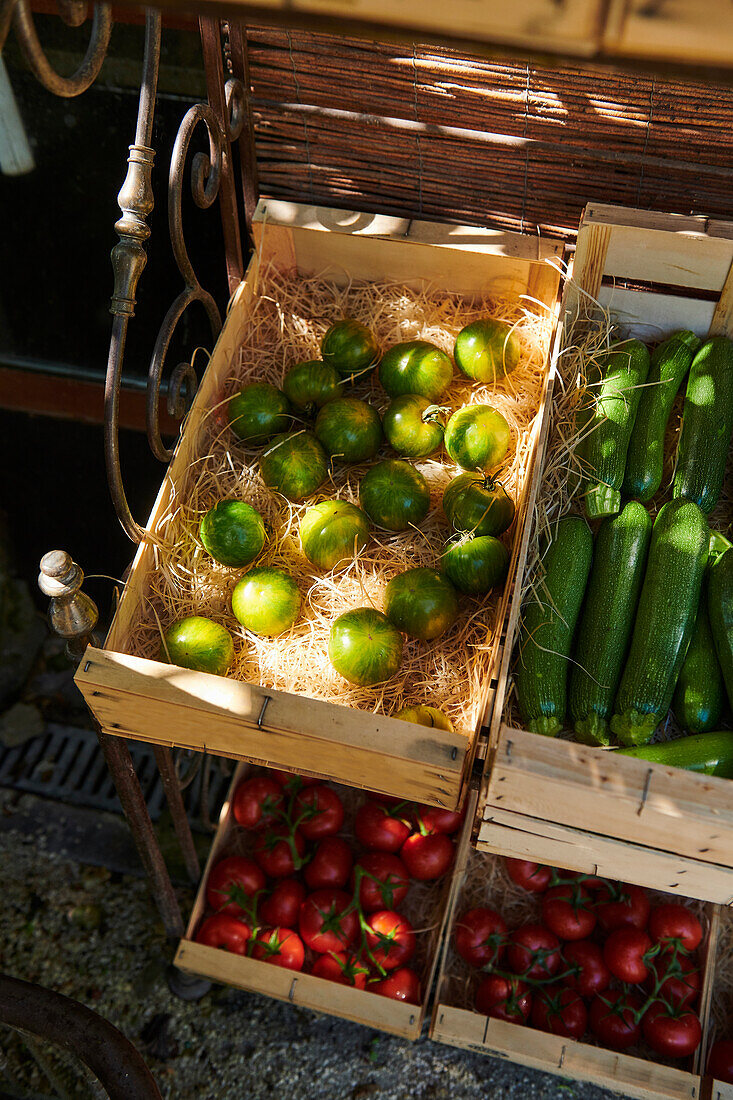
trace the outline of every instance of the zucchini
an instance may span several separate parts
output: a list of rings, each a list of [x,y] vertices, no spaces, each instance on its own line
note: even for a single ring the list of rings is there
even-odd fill
[[[706,515],[713,510],[721,492],[733,425],[733,343],[725,337],[719,336],[708,340],[696,355],[691,365],[683,410],[682,424],[678,446],[673,498],[684,498],[694,501]]]
[[[619,754],[644,760],[653,763],[682,768],[705,774],[733,778],[733,731],[723,730],[691,735],[670,741],[633,748],[616,750]]]
[[[584,519],[576,515],[566,515],[558,521],[555,534],[543,556],[544,574],[532,591],[523,615],[515,674],[516,691],[520,712],[525,728],[537,733],[554,736],[562,729],[566,710],[568,664],[573,635],[591,567],[593,548],[592,534]]]
[[[733,546],[730,540],[720,532],[711,529],[709,547],[708,572],[724,553]]]
[[[711,631],[729,702],[733,705],[733,549],[728,549],[709,570],[708,585],[708,608]]]
[[[603,373],[596,406],[590,421],[588,434],[581,445],[581,458],[586,479],[585,498],[586,511],[589,518],[599,518],[617,513],[621,505],[621,488],[624,476],[628,448],[642,390],[650,365],[649,351],[643,343],[634,339],[614,344],[602,360]]]
[[[594,547],[593,564],[580,622],[569,686],[569,712],[579,741],[589,744],[610,744],[608,722],[623,668],[642,582],[653,523],[645,507],[637,502],[630,502],[619,515],[606,519],[600,526]]]
[[[707,584],[703,582],[700,603],[686,656],[677,683],[673,699],[672,708],[679,724],[690,733],[701,733],[714,730],[719,724],[725,703],[725,687],[712,636],[707,607]]]
[[[627,454],[622,490],[623,496],[647,502],[654,496],[662,483],[665,433],[675,396],[702,342],[691,330],[676,333],[656,348],[652,356],[646,384],[642,392]]]
[[[667,503],[659,513],[653,527],[647,565],[635,620],[631,644],[615,703],[611,729],[623,745],[638,745],[647,742],[670,708],[675,685],[684,659],[699,605],[703,575],[708,556],[709,530],[704,516],[696,503],[684,500],[674,500]]]

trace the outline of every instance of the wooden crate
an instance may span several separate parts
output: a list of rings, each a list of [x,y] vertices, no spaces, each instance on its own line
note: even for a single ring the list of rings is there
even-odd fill
[[[146,539],[139,548],[116,615],[103,649],[89,648],[75,679],[94,715],[107,733],[270,764],[428,803],[456,807],[461,799],[490,693],[492,660],[487,663],[484,699],[476,699],[474,730],[452,732],[428,729],[380,715],[138,657],[126,651],[126,635],[144,598],[155,563],[155,547]],[[149,521],[150,531],[164,514],[177,485],[197,453],[197,438],[207,411],[216,402],[247,323],[260,265],[271,262],[281,271],[313,276],[327,270],[331,281],[345,283],[350,279],[426,285],[468,298],[491,291],[513,297],[523,294],[547,304],[551,316],[557,315],[560,244],[510,233],[408,221],[390,217],[262,201],[254,223],[258,251],[237,291]],[[534,455],[543,430],[543,419],[551,384],[549,345],[542,402],[533,426],[515,527],[514,548],[508,577],[492,628],[496,653],[518,558]]]
[[[419,1036],[427,1010],[430,992],[439,958],[453,880],[453,871],[435,888],[439,896],[432,912],[419,914],[429,923],[430,931],[421,934],[430,937],[424,948],[421,979],[422,1003],[414,1006],[375,993],[356,989],[305,973],[289,971],[267,963],[196,943],[193,938],[206,911],[205,887],[210,869],[222,858],[237,851],[237,834],[243,833],[234,819],[231,807],[234,789],[247,775],[251,766],[241,762],[235,772],[227,799],[222,809],[219,823],[184,938],[180,942],[174,961],[177,967],[220,983],[227,984],[356,1022],[413,1040]],[[464,866],[470,844],[471,818],[468,814],[456,849],[455,874]],[[338,792],[348,797],[349,792],[342,788]]]
[[[481,798],[478,846],[501,851],[534,851],[542,861],[588,872],[595,870],[614,878],[627,878],[668,891],[725,903],[733,900],[733,788],[730,781],[651,764],[560,739],[547,738],[506,724],[505,704],[521,601],[515,593],[508,621],[506,644],[502,656]],[[708,333],[733,335],[733,224],[589,204],[583,216],[578,237],[573,283],[568,285],[563,308],[566,328],[586,300],[597,299],[631,335],[656,341],[678,328],[690,328],[702,337]],[[520,576],[527,562],[519,561]]]
[[[471,852],[465,865],[454,877],[429,1034],[436,1041],[511,1061],[563,1077],[595,1084],[643,1100],[701,1100],[701,1068],[711,1010],[715,973],[714,958],[720,907],[708,902],[703,907],[707,935],[701,949],[705,969],[699,1008],[704,1038],[694,1057],[679,1066],[657,1062],[643,1056],[643,1050],[631,1053],[610,1051],[587,1041],[576,1041],[492,1018],[456,1004],[455,972],[451,983],[451,971],[458,967],[461,975],[478,984],[478,975],[458,957],[453,947],[454,929],[460,913],[479,904],[502,910],[493,893],[478,898],[475,885],[468,901],[464,900],[463,891],[482,869],[480,864],[500,859],[498,854],[484,850]],[[507,854],[522,857],[528,853],[518,850]],[[537,861],[541,860],[537,853],[529,853]]]

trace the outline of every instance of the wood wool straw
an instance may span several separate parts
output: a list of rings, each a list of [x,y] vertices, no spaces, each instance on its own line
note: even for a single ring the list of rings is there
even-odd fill
[[[454,410],[467,403],[490,403],[508,420],[512,439],[501,481],[517,501],[524,490],[535,418],[539,409],[552,322],[551,311],[531,299],[488,297],[470,301],[430,288],[418,290],[403,285],[355,283],[339,287],[325,275],[305,278],[285,276],[270,266],[261,269],[242,344],[219,395],[200,423],[189,470],[175,489],[169,507],[148,537],[154,541],[156,568],[149,580],[148,596],[131,627],[127,643],[129,653],[158,659],[163,629],[178,618],[194,614],[207,616],[228,627],[235,639],[235,663],[228,674],[236,679],[376,712],[391,713],[405,705],[430,704],[445,711],[458,729],[471,733],[477,721],[482,689],[489,670],[493,623],[501,591],[480,598],[460,597],[460,617],[449,631],[431,644],[406,638],[401,669],[389,682],[369,688],[352,687],[333,670],[327,652],[331,624],[343,611],[368,604],[382,610],[384,588],[390,579],[411,566],[436,566],[450,530],[441,508],[442,491],[459,470],[442,454],[414,463],[428,481],[431,494],[430,512],[419,528],[396,534],[372,527],[370,541],[358,558],[337,571],[325,572],[311,565],[300,550],[299,523],[309,505],[336,497],[358,504],[358,483],[371,464],[332,467],[329,480],[306,502],[294,505],[265,486],[259,474],[259,457],[265,447],[249,448],[236,439],[228,426],[226,403],[244,384],[257,380],[281,386],[285,373],[299,361],[320,358],[320,342],[329,325],[347,314],[370,327],[383,350],[398,342],[418,338],[432,341],[450,354],[461,327],[486,315],[511,324],[523,349],[517,369],[495,385],[473,384],[455,371],[453,383],[440,402]],[[219,566],[204,551],[197,534],[201,518],[217,501],[228,498],[245,499],[262,513],[269,536],[256,565],[280,567],[295,577],[303,599],[301,615],[290,631],[274,639],[257,637],[240,626],[231,612],[231,591],[244,572]],[[375,371],[345,391],[370,401],[382,414],[389,402]],[[374,461],[394,455],[385,443]],[[510,549],[514,535],[514,526],[502,538]],[[302,420],[294,429],[309,427]]]

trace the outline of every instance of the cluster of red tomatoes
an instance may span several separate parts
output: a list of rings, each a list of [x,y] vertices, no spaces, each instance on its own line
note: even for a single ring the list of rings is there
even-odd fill
[[[317,780],[265,770],[243,781],[236,789],[232,810],[238,825],[248,833],[248,856],[229,856],[211,869],[206,888],[207,902],[213,913],[202,922],[195,940],[296,971],[305,970],[317,976],[414,1004],[421,1000],[419,975],[410,966],[418,934],[398,908],[408,893],[411,878],[426,882],[442,876],[452,865],[454,854],[453,836],[462,822],[459,814],[373,795],[357,809],[354,822],[355,840],[342,835],[346,811],[336,790]]]
[[[690,1057],[701,1041],[701,1024],[695,1009],[700,994],[701,975],[696,953],[704,932],[692,910],[679,903],[653,904],[644,888],[507,858],[505,868],[514,883],[538,895],[539,919],[510,931],[501,915],[489,907],[465,911],[457,921],[454,944],[461,958],[485,974],[476,991],[475,1006],[480,1013],[579,1040],[589,1031],[604,1047],[621,1051],[636,1045],[643,1037],[654,1052],[668,1058]]]

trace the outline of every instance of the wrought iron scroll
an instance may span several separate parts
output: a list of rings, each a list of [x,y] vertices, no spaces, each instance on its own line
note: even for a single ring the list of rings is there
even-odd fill
[[[60,97],[69,98],[77,96],[89,88],[99,74],[108,48],[112,27],[111,7],[106,4],[95,5],[90,38],[85,55],[74,74],[68,77],[62,76],[53,68],[40,43],[32,17],[29,0],[6,0],[0,15],[0,49],[8,29],[12,15],[16,34],[25,59],[38,80],[47,90]],[[88,7],[84,0],[57,0],[59,13],[64,22],[71,27],[80,27],[87,18]]]
[[[242,258],[237,207],[230,164],[230,145],[242,131],[246,115],[244,86],[233,78],[223,85],[219,22],[200,21],[208,78],[214,49],[218,50],[220,79],[214,86],[209,78],[210,104],[197,104],[184,115],[174,146],[168,180],[168,221],[173,252],[184,286],[167,312],[155,342],[148,374],[147,423],[148,441],[155,457],[167,463],[174,452],[163,444],[159,424],[160,395],[166,360],[175,330],[189,306],[198,301],[206,312],[213,342],[221,329],[221,316],[214,298],[200,285],[186,247],[183,228],[182,201],[187,160],[193,134],[200,125],[207,131],[209,154],[196,153],[191,160],[191,191],[195,204],[205,211],[219,198],[222,208],[230,289],[242,278]],[[146,54],[135,145],[130,147],[127,177],[117,200],[123,215],[114,226],[120,238],[112,253],[115,284],[111,307],[113,318],[105,394],[105,451],[111,495],[123,529],[133,541],[142,541],[146,532],[132,517],[121,476],[118,439],[119,396],[128,324],[135,311],[137,286],[146,263],[145,243],[151,234],[146,219],[153,209],[152,174],[154,151],[150,146],[160,41],[160,16],[150,10],[146,26]],[[197,379],[192,363],[183,361],[174,368],[168,385],[167,408],[170,416],[182,420],[195,394]]]

